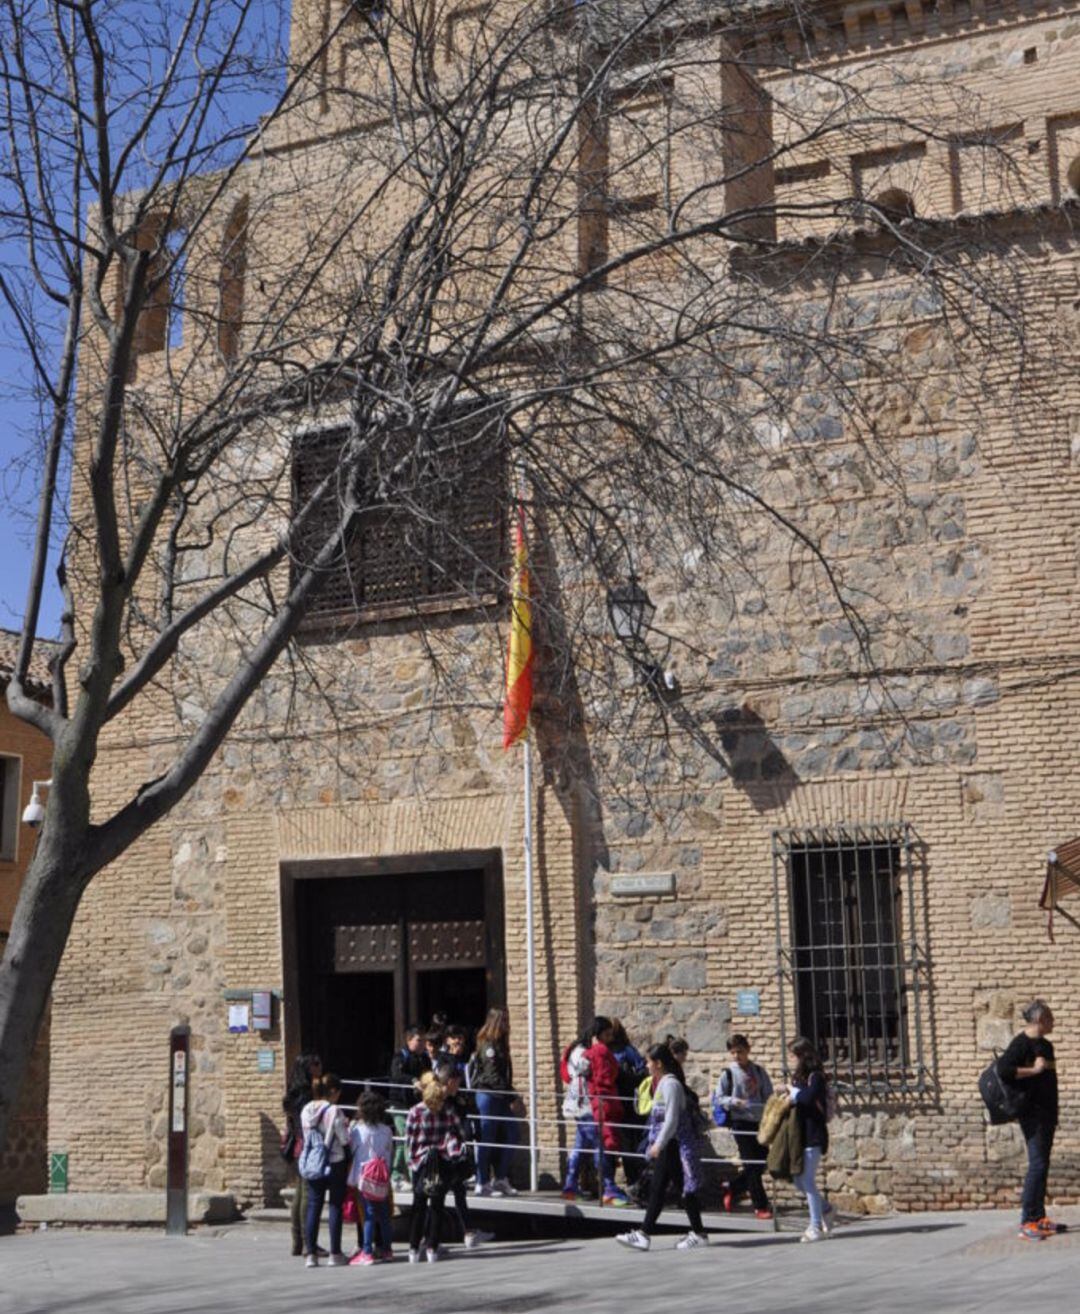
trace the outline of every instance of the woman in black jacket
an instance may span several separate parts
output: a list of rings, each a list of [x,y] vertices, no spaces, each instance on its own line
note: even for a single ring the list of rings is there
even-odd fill
[[[290,1212],[291,1220],[292,1254],[298,1256],[304,1253],[303,1236],[303,1221],[306,1216],[307,1196],[307,1183],[297,1174],[295,1165],[302,1147],[301,1109],[317,1095],[323,1069],[320,1056],[313,1054],[302,1054],[296,1058],[282,1105],[286,1118],[286,1129],[282,1141],[283,1154],[287,1153],[295,1184]]]
[[[1053,1044],[1045,1038],[1053,1028],[1054,1018],[1051,1009],[1042,999],[1035,999],[1022,1012],[1026,1026],[1010,1043],[998,1061],[998,1072],[1003,1081],[1018,1083],[1028,1098],[1018,1120],[1027,1147],[1028,1165],[1023,1188],[1020,1238],[1027,1240],[1041,1240],[1066,1228],[1046,1217],[1045,1194],[1051,1150],[1058,1119],[1058,1087]]]
[[[795,1064],[788,1095],[799,1123],[803,1148],[803,1170],[793,1178],[794,1187],[807,1198],[810,1218],[809,1225],[801,1238],[802,1242],[816,1242],[829,1235],[828,1208],[818,1188],[817,1176],[821,1161],[828,1148],[829,1139],[827,1126],[828,1106],[827,1082],[822,1063],[812,1042],[799,1036],[789,1045],[789,1053]]]
[[[470,1063],[471,1086],[475,1095],[478,1115],[477,1174],[475,1194],[485,1196],[508,1196],[518,1194],[508,1181],[511,1149],[517,1142],[517,1124],[514,1119],[521,1116],[523,1108],[513,1089],[513,1077],[509,1043],[510,1027],[508,1011],[504,1008],[491,1008],[476,1038],[476,1051]]]

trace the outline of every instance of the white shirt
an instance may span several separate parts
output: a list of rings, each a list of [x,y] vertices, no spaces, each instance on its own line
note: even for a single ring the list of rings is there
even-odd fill
[[[390,1170],[393,1150],[393,1137],[390,1127],[384,1124],[372,1124],[356,1121],[350,1125],[348,1136],[353,1155],[348,1176],[348,1185],[358,1186],[364,1165],[373,1158],[381,1158]]]

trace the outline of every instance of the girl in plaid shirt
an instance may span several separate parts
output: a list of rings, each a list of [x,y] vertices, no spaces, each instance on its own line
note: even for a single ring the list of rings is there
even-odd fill
[[[413,1186],[413,1202],[410,1235],[409,1262],[419,1262],[422,1242],[428,1263],[439,1259],[439,1238],[449,1174],[443,1166],[461,1159],[465,1152],[466,1134],[453,1103],[447,1103],[447,1090],[429,1071],[421,1076],[421,1102],[410,1109],[406,1120],[405,1139]]]

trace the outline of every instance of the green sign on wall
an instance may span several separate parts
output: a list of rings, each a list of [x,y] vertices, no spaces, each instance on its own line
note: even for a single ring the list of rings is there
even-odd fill
[[[49,1154],[49,1193],[68,1193],[68,1169],[69,1157],[67,1152],[51,1152]]]

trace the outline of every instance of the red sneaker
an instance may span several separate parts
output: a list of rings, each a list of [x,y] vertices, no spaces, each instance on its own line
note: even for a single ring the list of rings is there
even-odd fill
[[[734,1203],[734,1197],[730,1188],[725,1188],[722,1195],[722,1206],[725,1212],[730,1213],[733,1211]]]
[[[773,1216],[771,1209],[755,1209],[755,1218],[762,1221],[772,1220]]]

